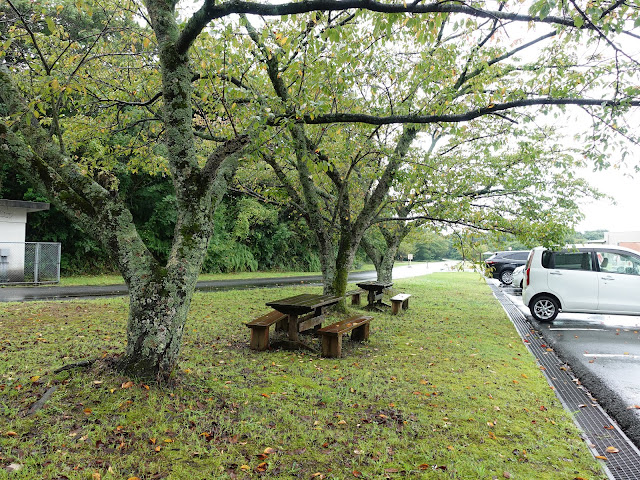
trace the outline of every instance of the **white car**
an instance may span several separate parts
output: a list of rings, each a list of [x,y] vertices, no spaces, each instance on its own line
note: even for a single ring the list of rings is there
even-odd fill
[[[529,308],[532,315],[537,321],[548,322],[554,320],[560,311],[567,312],[634,315],[640,315],[640,252],[619,246],[603,245],[601,246],[577,246],[555,251],[542,247],[536,247],[531,251],[526,265],[523,286],[523,304]]]
[[[518,267],[513,271],[512,276],[512,281],[511,285],[518,288],[522,288],[523,286],[524,274],[526,266],[527,265],[523,265]]]

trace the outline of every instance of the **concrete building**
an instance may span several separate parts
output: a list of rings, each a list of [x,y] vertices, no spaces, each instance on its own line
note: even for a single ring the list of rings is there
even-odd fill
[[[50,203],[0,199],[0,283],[10,278],[14,281],[20,282],[24,279],[26,227],[27,219],[27,213],[32,212],[48,210]]]
[[[640,231],[631,231],[627,232],[604,232],[605,239],[605,243],[607,244],[620,246],[632,249],[640,252]]]

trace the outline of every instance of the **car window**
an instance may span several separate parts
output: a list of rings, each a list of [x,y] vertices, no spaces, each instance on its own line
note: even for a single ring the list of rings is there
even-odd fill
[[[551,268],[567,270],[581,270],[592,271],[591,255],[590,252],[548,252],[551,253],[551,257],[548,261],[549,266],[545,268]]]
[[[510,260],[516,260],[523,261],[527,260],[528,252],[513,252],[513,253],[506,254],[504,258]]]
[[[608,273],[615,273],[631,275],[640,275],[640,258],[637,257],[631,254],[606,251],[599,251],[597,254],[600,271]]]

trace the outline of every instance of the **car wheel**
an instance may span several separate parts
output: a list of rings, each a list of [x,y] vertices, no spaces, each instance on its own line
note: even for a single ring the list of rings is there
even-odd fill
[[[504,269],[500,274],[500,281],[504,284],[509,285],[512,283],[513,279],[513,270],[509,269]]]
[[[535,320],[542,322],[551,322],[556,318],[559,312],[559,305],[556,299],[547,295],[542,295],[535,298],[530,305],[530,311]]]

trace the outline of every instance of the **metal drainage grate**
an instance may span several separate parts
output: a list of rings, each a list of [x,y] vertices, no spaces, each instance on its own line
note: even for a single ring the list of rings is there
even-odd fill
[[[529,350],[537,359],[549,383],[554,389],[563,406],[571,413],[577,425],[583,432],[586,440],[594,455],[607,457],[605,468],[610,478],[617,480],[640,480],[640,451],[628,438],[615,422],[571,373],[570,369],[563,364],[553,351],[548,351],[544,339],[540,333],[534,330],[518,306],[506,295],[494,285],[490,285],[496,298],[500,301]],[[607,447],[615,447],[619,453],[607,453]]]

